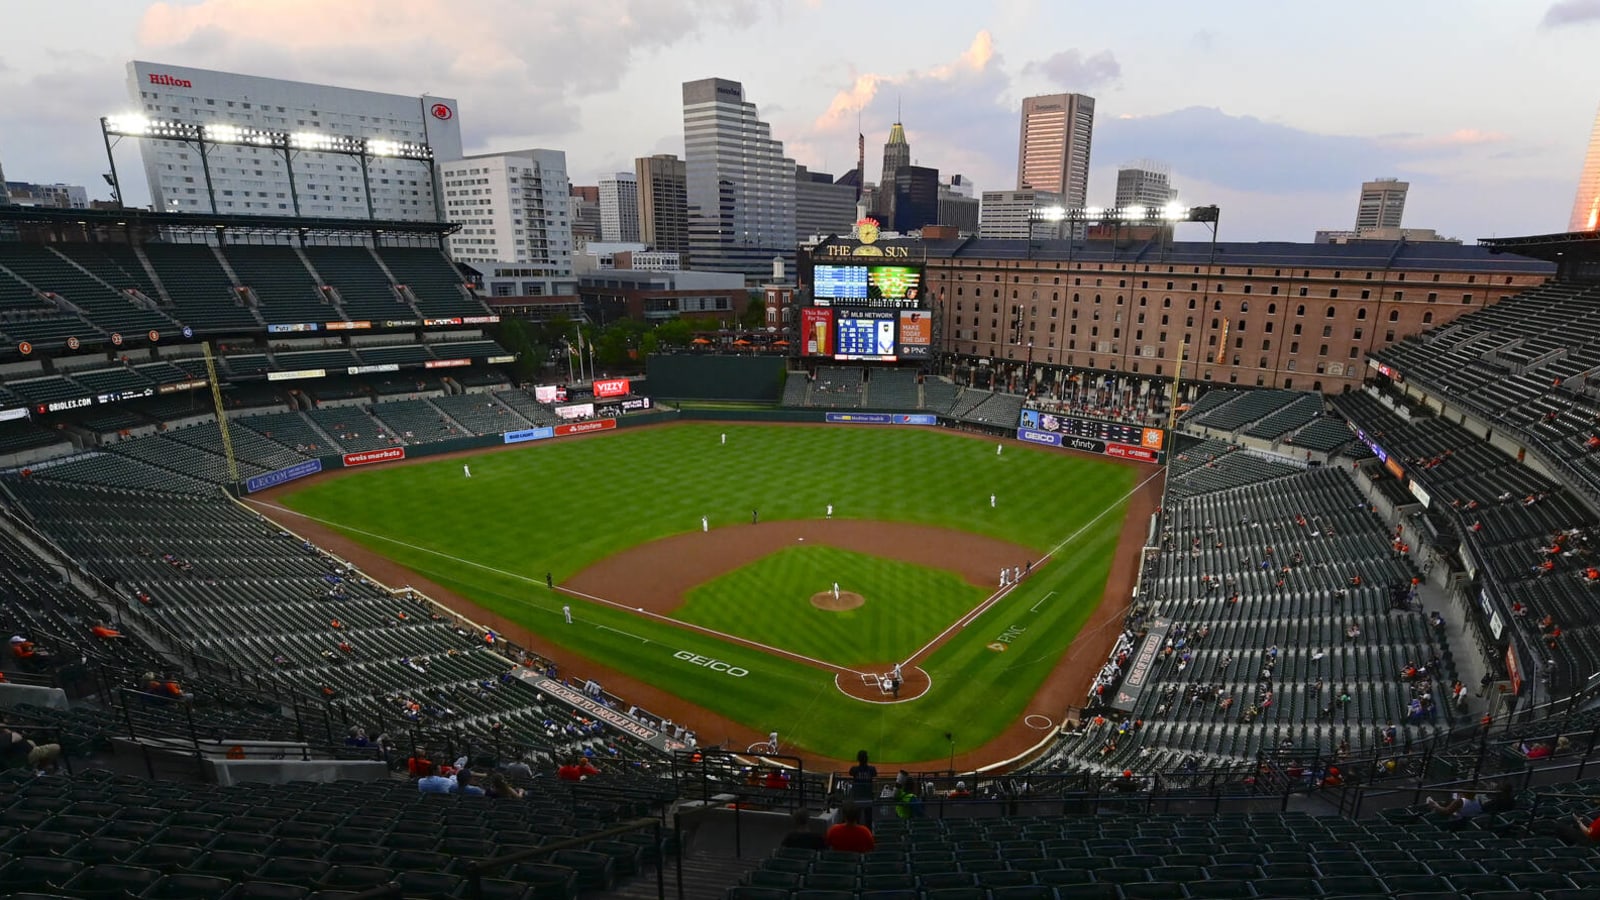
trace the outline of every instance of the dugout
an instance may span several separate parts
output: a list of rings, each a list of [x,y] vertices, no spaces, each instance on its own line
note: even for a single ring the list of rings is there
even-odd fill
[[[652,398],[670,400],[715,400],[777,403],[782,395],[786,359],[781,356],[743,356],[690,353],[652,354],[647,361],[648,393]]]

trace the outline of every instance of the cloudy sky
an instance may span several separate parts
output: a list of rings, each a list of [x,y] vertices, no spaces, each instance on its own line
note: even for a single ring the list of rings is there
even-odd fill
[[[1097,97],[1090,202],[1109,203],[1118,164],[1144,157],[1166,163],[1186,202],[1220,205],[1224,240],[1309,239],[1316,227],[1350,227],[1362,179],[1395,175],[1413,183],[1404,223],[1466,238],[1564,230],[1600,93],[1590,60],[1600,39],[1600,0],[1353,0],[1317,4],[1276,0],[1153,0],[1125,4],[1071,0],[347,0],[59,0],[23,3],[7,3],[0,60],[0,160],[11,180],[80,182],[104,197],[98,115],[128,108],[124,64],[132,58],[402,93],[457,97],[469,153],[542,146],[566,150],[574,181],[587,184],[647,153],[682,152],[680,82],[711,75],[739,80],[797,162],[838,175],[854,164],[857,114],[868,139],[868,174],[878,171],[883,140],[900,107],[916,163],[971,177],[980,190],[1014,187],[1018,106],[1027,95],[1074,90]]]

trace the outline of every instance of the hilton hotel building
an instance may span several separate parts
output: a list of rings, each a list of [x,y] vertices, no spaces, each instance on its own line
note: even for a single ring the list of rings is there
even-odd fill
[[[130,110],[151,119],[201,125],[220,124],[282,132],[310,132],[360,139],[377,138],[430,145],[437,163],[460,158],[462,146],[458,103],[451,98],[397,95],[134,60],[127,65]],[[209,144],[207,153],[218,214],[293,216],[288,175],[281,151],[251,146]],[[368,219],[359,157],[296,150],[294,158],[294,178],[301,216]],[[138,138],[153,208],[166,211],[211,213],[198,148],[185,142]],[[433,221],[441,218],[436,204],[437,176],[421,161],[374,157],[368,160],[372,205],[376,219]]]

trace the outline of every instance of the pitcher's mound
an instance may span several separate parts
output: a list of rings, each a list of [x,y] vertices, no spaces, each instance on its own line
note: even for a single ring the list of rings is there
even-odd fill
[[[852,609],[862,606],[865,601],[862,596],[853,592],[841,591],[836,598],[832,591],[823,591],[812,595],[811,600],[812,605],[820,609],[828,611],[840,611]]]

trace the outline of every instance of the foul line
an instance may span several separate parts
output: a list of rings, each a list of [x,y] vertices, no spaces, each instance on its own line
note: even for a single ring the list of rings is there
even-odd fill
[[[846,673],[859,675],[866,674],[797,653],[673,618],[657,613],[565,587],[557,586],[556,591],[604,605],[635,615],[649,617],[678,628],[702,633],[725,641],[835,672],[837,676]],[[275,504],[246,498],[245,502],[290,514],[336,529],[365,536],[438,557],[522,582],[540,586],[544,585],[543,581],[372,532],[340,524]]]
[[[965,627],[994,606],[1018,585],[1014,584],[1000,589],[966,613],[903,661],[901,665],[911,665],[924,654],[955,632]],[[1048,560],[1120,505],[1132,497],[1147,484],[1161,475],[1163,470],[1158,469],[1060,542],[1045,553],[1043,559]]]
[[[1050,591],[1033,606],[1029,608],[1029,613],[1036,612],[1039,606],[1057,593],[1056,591]]]

